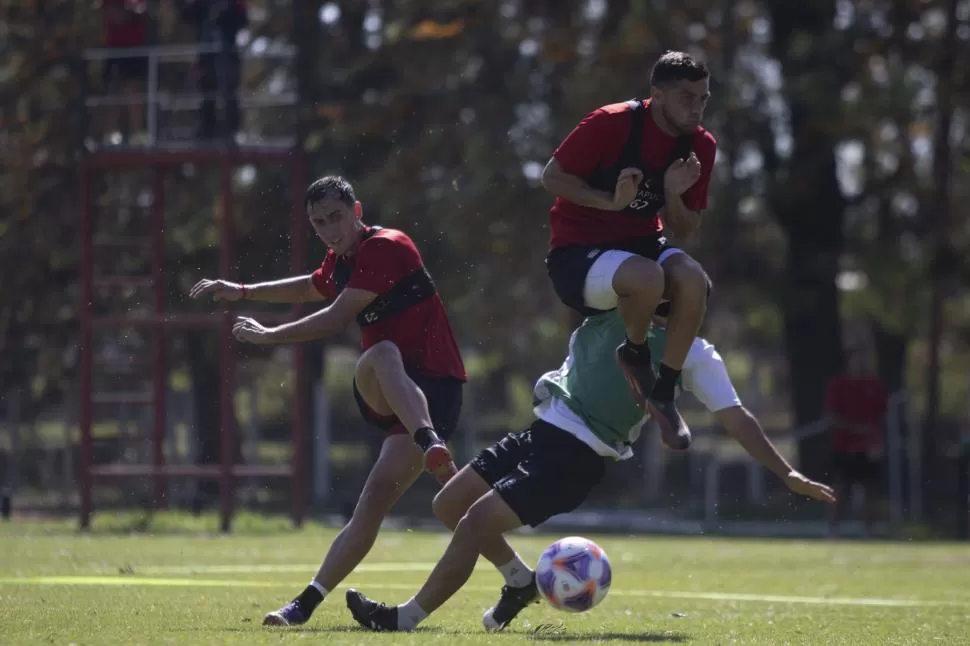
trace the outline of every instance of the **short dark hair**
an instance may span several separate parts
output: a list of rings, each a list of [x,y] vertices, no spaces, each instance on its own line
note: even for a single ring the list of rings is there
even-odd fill
[[[330,175],[318,179],[311,183],[307,189],[305,199],[305,208],[310,208],[315,204],[327,199],[334,199],[352,207],[357,200],[353,186],[343,177],[336,175]]]
[[[657,61],[652,68],[650,82],[652,86],[661,87],[680,81],[696,82],[709,77],[710,73],[705,63],[695,60],[689,53],[677,51],[666,51]]]

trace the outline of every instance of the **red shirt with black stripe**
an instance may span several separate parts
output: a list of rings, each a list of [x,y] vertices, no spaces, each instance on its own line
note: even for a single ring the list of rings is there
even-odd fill
[[[828,411],[839,419],[831,430],[832,447],[834,451],[848,454],[863,453],[883,447],[883,428],[888,406],[888,394],[882,380],[874,376],[839,376],[830,379],[827,384],[826,393],[826,406]]]
[[[405,363],[416,369],[420,374],[430,377],[450,377],[466,382],[467,377],[459,349],[444,306],[439,294],[435,293],[398,314],[362,327],[362,351],[382,341],[390,341],[398,347]],[[353,264],[353,269],[346,287],[368,291],[380,296],[386,293],[397,283],[423,267],[423,261],[419,251],[409,236],[398,230],[383,228],[367,228],[367,236],[357,248],[355,254],[342,260]],[[327,299],[335,299],[339,292],[334,276],[339,257],[330,249],[319,268],[310,277],[316,290]]]
[[[601,168],[607,168],[617,163],[631,131],[633,114],[629,101],[604,106],[587,115],[573,130],[552,154],[565,173],[586,179]],[[550,211],[551,246],[580,245],[602,245],[659,234],[664,228],[661,217],[645,218],[634,213],[610,211],[579,205],[557,196]],[[683,194],[682,199],[688,209],[699,211],[707,208],[709,183],[716,156],[716,138],[701,126],[693,134],[692,148],[701,165],[701,173],[697,182]],[[662,131],[648,112],[644,118],[641,157],[645,172],[666,169],[678,139]],[[642,103],[649,112],[651,102],[648,98]]]

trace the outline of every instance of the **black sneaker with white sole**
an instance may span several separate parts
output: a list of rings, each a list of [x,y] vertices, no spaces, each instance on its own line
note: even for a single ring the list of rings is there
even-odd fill
[[[379,603],[369,599],[360,592],[354,589],[348,589],[346,593],[346,604],[354,619],[363,627],[372,631],[398,631],[398,611],[396,607],[388,607],[383,603]]]
[[[500,598],[497,604],[486,612],[483,618],[483,624],[487,630],[501,630],[508,626],[517,615],[529,605],[539,602],[539,594],[534,573],[531,582],[523,587],[503,586]]]

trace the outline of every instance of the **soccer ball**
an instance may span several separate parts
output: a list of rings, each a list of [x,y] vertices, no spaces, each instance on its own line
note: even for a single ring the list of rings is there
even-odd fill
[[[585,612],[596,606],[605,598],[611,584],[612,576],[611,567],[605,551],[594,542],[581,537],[567,537],[553,543],[541,555],[536,570],[536,580],[538,589],[542,597],[555,608],[568,612]]]

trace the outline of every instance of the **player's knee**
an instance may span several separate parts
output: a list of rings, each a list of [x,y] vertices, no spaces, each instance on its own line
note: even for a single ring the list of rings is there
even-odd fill
[[[454,529],[466,510],[461,508],[460,500],[445,488],[440,491],[434,498],[432,502],[432,509],[435,517],[450,529]]]
[[[665,275],[670,287],[671,297],[686,296],[701,306],[706,307],[707,296],[710,290],[711,282],[703,267],[694,259],[684,254],[680,254],[670,260],[664,267]]]
[[[624,261],[617,270],[612,280],[614,291],[621,297],[635,297],[640,296],[652,298],[659,298],[662,293],[665,279],[665,271],[660,265],[650,259],[639,256],[632,256]]]
[[[396,344],[390,341],[384,340],[373,345],[360,356],[357,362],[356,371],[358,375],[367,370],[372,370],[396,364],[403,365],[403,360],[399,349]]]
[[[456,537],[460,540],[479,545],[489,536],[493,533],[493,528],[494,524],[488,514],[486,509],[479,504],[474,504],[466,511],[457,524],[454,531]]]

